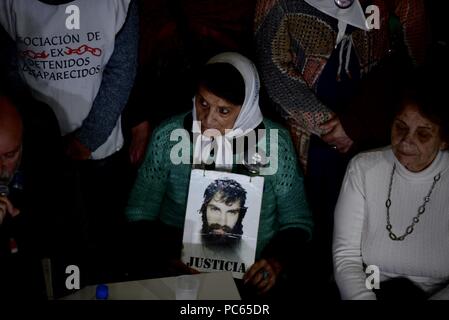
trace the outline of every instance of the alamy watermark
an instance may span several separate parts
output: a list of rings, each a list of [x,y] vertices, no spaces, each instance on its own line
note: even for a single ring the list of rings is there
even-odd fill
[[[68,16],[65,23],[68,30],[75,30],[73,29],[79,30],[80,28],[81,15],[80,8],[76,5],[70,5],[66,7],[65,12]],[[374,29],[380,29],[380,11],[378,5],[370,5],[365,9],[366,19],[366,25],[369,30]]]
[[[78,6],[74,5],[69,5],[68,7],[67,5],[65,12],[68,16],[66,19],[65,25],[68,30],[72,30],[74,29],[79,30],[80,28],[80,10]]]
[[[376,29],[380,29],[380,11],[378,6],[376,5],[371,5],[366,8],[365,13],[367,16],[365,21],[366,25],[369,30]]]
[[[201,142],[201,133],[197,132],[193,132],[193,152],[191,152],[192,145],[189,131],[182,129],[176,129],[171,132],[170,137],[170,142],[178,142],[170,149],[170,160],[173,165],[186,164],[191,164],[196,165],[216,163],[218,152],[223,151],[232,153],[235,149],[235,164],[242,164],[247,167],[249,171],[261,175],[272,175],[277,174],[279,158],[279,144],[278,129],[272,129],[268,130],[262,129],[255,130],[246,131],[244,136],[234,139],[227,137],[233,130],[225,130],[224,137],[217,129],[209,129],[204,131],[203,135],[214,137],[208,145],[204,148]],[[229,164],[229,160],[223,164],[231,167],[234,163],[234,155]],[[190,154],[194,154],[193,158]],[[269,134],[269,139],[266,138]]]
[[[68,290],[79,290],[80,288],[80,270],[78,266],[74,265],[70,265],[66,267],[65,273],[68,274],[67,279],[66,277],[65,285]]]
[[[370,290],[375,289],[380,289],[380,270],[378,266],[374,265],[370,265],[365,269],[365,273],[368,275],[365,281],[365,284],[366,288]]]

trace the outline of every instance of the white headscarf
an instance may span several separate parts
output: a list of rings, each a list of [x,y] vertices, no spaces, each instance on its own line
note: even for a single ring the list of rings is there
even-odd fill
[[[207,64],[220,63],[227,63],[232,65],[239,71],[243,78],[245,86],[245,98],[239,114],[232,129],[223,136],[212,138],[205,136],[201,134],[201,127],[197,117],[194,97],[193,104],[193,126],[192,132],[200,134],[194,142],[194,157],[198,163],[201,158],[203,163],[210,157],[210,152],[214,138],[217,144],[215,163],[217,169],[221,168],[226,169],[232,168],[233,160],[233,150],[231,142],[233,138],[237,138],[246,135],[249,131],[253,130],[262,123],[263,117],[259,105],[259,98],[260,82],[258,73],[254,64],[248,59],[239,53],[231,52],[226,52],[215,56],[209,60]]]

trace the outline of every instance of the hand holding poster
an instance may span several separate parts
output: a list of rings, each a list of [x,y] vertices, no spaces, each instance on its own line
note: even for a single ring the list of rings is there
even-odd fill
[[[250,266],[254,263],[262,199],[264,177],[252,177],[225,172],[199,170],[195,168],[191,175],[183,238],[183,250],[182,259],[188,266],[202,272],[231,271],[234,277],[241,279]]]

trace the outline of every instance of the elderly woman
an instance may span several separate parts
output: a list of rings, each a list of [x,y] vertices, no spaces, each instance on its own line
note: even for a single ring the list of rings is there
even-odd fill
[[[260,217],[256,254],[256,263],[247,271],[243,280],[247,284],[251,284],[262,294],[272,288],[277,281],[286,262],[293,255],[286,248],[298,248],[310,238],[312,223],[303,188],[303,179],[288,131],[262,116],[259,106],[259,78],[255,67],[251,61],[237,53],[223,53],[213,58],[204,68],[200,74],[192,112],[180,115],[166,121],[155,130],[144,161],[131,194],[126,212],[130,222],[143,221],[161,222],[155,230],[161,235],[152,239],[159,244],[164,242],[164,248],[159,254],[158,258],[180,259],[180,253],[190,177],[192,168],[191,164],[174,164],[170,159],[171,150],[178,141],[171,141],[170,136],[173,130],[183,128],[191,134],[190,163],[198,163],[205,159],[201,148],[193,147],[199,145],[206,146],[213,139],[209,133],[213,129],[225,139],[223,146],[228,146],[230,141],[243,138],[250,130],[265,129],[268,141],[272,129],[278,129],[278,169],[273,174],[265,176],[265,182]],[[254,168],[237,161],[229,162],[236,158],[235,150],[226,147],[218,149],[215,162],[205,167],[206,169],[224,170],[250,175]],[[141,231],[148,233],[149,227]]]
[[[448,213],[449,203],[449,154],[446,150],[448,141],[448,124],[446,111],[436,96],[443,91],[420,81],[414,81],[407,88],[402,96],[399,111],[396,115],[392,126],[391,139],[391,146],[384,149],[363,153],[354,158],[349,165],[336,208],[333,247],[334,266],[335,278],[343,299],[400,299],[449,298],[449,217]],[[429,81],[433,78],[420,76],[425,81]]]

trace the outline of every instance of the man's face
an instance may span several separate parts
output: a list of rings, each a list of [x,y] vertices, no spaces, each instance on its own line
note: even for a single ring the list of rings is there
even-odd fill
[[[242,228],[240,216],[241,213],[240,200],[231,203],[227,203],[224,201],[222,192],[217,192],[209,202],[206,207],[205,218],[207,219],[203,223],[203,240],[206,245],[214,247],[218,246],[221,248],[226,247],[231,248],[239,243],[242,236]]]
[[[21,155],[21,134],[13,132],[4,132],[0,131],[0,181],[1,181],[7,184],[11,181],[20,163]]]
[[[223,199],[223,194],[218,191],[210,201],[206,208],[207,227],[207,237],[209,242],[217,244],[227,244],[240,238],[240,235],[233,234],[233,231],[239,219],[241,209],[240,200],[238,200],[232,203],[226,203]]]

